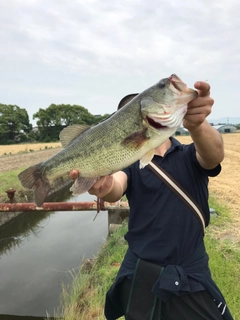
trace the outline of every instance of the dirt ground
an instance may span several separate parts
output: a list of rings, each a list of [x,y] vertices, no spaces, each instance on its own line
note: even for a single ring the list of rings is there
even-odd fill
[[[233,222],[223,230],[216,236],[220,238],[227,238],[234,242],[240,242],[240,198],[239,194],[240,190],[240,133],[235,133],[233,134],[223,134],[223,138],[225,147],[225,158],[222,164],[222,170],[221,174],[214,178],[210,178],[209,187],[209,192],[216,198],[224,204],[227,204],[228,208],[230,209]],[[47,159],[62,149],[56,144],[45,144],[42,146],[38,145],[28,145],[28,150],[39,150],[39,148],[44,149],[44,150],[25,153],[20,153],[26,151],[26,146],[22,146],[23,151],[20,146],[8,146],[14,149],[11,151],[6,151],[0,147],[0,173],[16,169],[25,166],[29,166]],[[183,136],[181,137],[177,137],[180,142],[185,143],[190,143],[192,139],[188,136]],[[19,153],[10,155],[2,155],[10,152],[14,154],[14,151]]]
[[[59,151],[62,149],[59,147],[55,148],[25,153],[21,153],[9,155],[6,155],[0,156],[0,173],[1,173],[18,169],[22,167],[27,167],[46,160],[51,157]]]
[[[227,206],[230,210],[233,223],[220,230],[216,231],[216,237],[220,239],[226,239],[230,240],[235,243],[240,242],[240,133],[234,133],[230,134],[222,134],[225,148],[225,157],[222,163],[222,171],[217,177],[209,179],[209,193],[213,195],[218,200]],[[189,143],[192,139],[188,136],[178,137],[178,140],[184,143]]]
[[[57,143],[44,143],[28,144],[10,145],[4,146],[6,145],[0,145],[0,173],[10,171],[24,167],[30,166],[39,162],[46,160],[52,156],[56,153],[61,150],[60,143],[56,142]]]

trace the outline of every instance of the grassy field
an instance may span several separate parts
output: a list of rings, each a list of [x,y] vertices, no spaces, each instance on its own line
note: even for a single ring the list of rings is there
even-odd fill
[[[239,194],[240,188],[240,133],[236,133],[232,134],[222,134],[225,148],[225,157],[222,163],[222,171],[218,176],[214,178],[210,178],[209,183],[209,192],[213,197],[221,203],[227,203],[232,221],[231,226],[226,221],[226,226],[220,230],[214,231],[216,239],[223,239],[231,241],[239,244],[240,238],[240,198]],[[183,143],[189,143],[192,139],[188,136],[184,137],[177,138]]]
[[[25,169],[30,166],[35,164],[46,160],[51,157],[57,152],[61,149],[58,144],[34,144],[30,147],[28,144],[28,153],[25,145],[7,146],[0,146],[1,152],[5,153],[7,149],[8,150],[15,150],[16,153],[5,155],[0,156],[0,202],[4,202],[8,199],[5,191],[12,188],[16,190],[15,197],[16,201],[20,202],[24,201],[24,193],[29,195],[32,191],[26,191],[21,185],[18,179],[18,174]],[[29,151],[34,150],[36,151]]]

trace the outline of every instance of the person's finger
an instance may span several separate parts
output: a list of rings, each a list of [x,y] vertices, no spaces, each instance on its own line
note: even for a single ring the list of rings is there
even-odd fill
[[[89,194],[93,194],[99,197],[100,198],[106,195],[110,190],[112,186],[113,181],[113,177],[111,175],[109,176],[102,177],[96,181],[92,187],[88,190]]]
[[[100,189],[100,188],[104,182],[106,178],[105,175],[104,177],[100,177],[94,184],[91,188],[92,190],[96,190]]]
[[[210,86],[207,82],[197,81],[194,85],[194,86],[198,91],[199,97],[209,96],[210,94]]]
[[[77,179],[79,175],[79,171],[77,169],[73,169],[69,174],[69,177],[73,180]]]
[[[208,96],[200,96],[193,100],[188,104],[188,112],[191,109],[206,107],[212,107],[214,103],[214,101],[211,97],[207,95]]]

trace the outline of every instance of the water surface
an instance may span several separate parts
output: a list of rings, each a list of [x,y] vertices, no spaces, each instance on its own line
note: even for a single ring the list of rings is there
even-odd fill
[[[96,255],[107,236],[107,211],[101,211],[95,221],[92,220],[97,212],[91,211],[73,211],[71,212],[35,212],[25,213],[0,231],[0,320],[13,320],[23,318],[23,316],[45,317],[47,313],[53,316],[55,311],[59,305],[59,298],[62,288],[62,284],[70,284],[72,279],[71,273],[77,272],[81,263],[84,258],[91,258]],[[77,198],[73,198],[68,201],[93,201],[96,199],[87,194],[84,194]],[[24,317],[26,320],[31,318]]]

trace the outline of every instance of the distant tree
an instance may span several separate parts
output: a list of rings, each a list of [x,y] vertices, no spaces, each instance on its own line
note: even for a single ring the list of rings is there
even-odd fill
[[[29,121],[29,117],[26,109],[20,107],[16,105],[10,105],[0,104],[0,144],[8,144],[26,141],[28,138],[28,133],[32,130],[32,126]]]
[[[82,124],[91,125],[103,120],[104,116],[97,117],[93,115],[85,108],[81,106],[77,105],[67,105],[63,104],[59,105],[51,104],[48,108],[44,109],[40,108],[38,112],[33,115],[33,119],[38,119],[36,123],[39,129],[39,140],[47,142],[48,141],[55,141],[59,139],[59,134],[62,129],[67,126],[74,124]],[[105,115],[106,118],[109,115]]]
[[[102,115],[94,116],[95,120],[96,121],[92,123],[95,124],[101,122],[111,116],[109,115],[111,114],[106,114]]]

